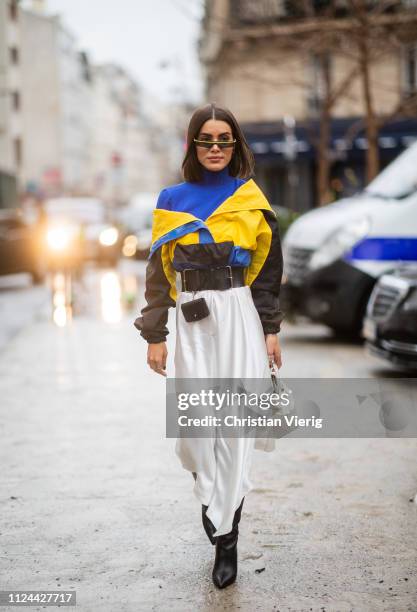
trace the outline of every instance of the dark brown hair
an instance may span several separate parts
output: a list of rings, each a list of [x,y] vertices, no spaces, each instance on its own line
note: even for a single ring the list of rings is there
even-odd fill
[[[255,163],[253,154],[236,119],[230,110],[219,107],[213,103],[196,109],[190,120],[187,133],[187,150],[182,163],[182,170],[185,181],[190,182],[196,182],[201,180],[203,168],[197,157],[196,146],[194,142],[194,138],[198,138],[199,133],[202,126],[208,119],[215,119],[225,121],[231,128],[233,137],[236,141],[234,148],[233,154],[228,166],[230,175],[241,178],[248,178],[253,174]]]

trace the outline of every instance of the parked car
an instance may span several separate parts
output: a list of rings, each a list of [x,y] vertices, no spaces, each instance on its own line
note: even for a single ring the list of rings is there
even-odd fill
[[[417,263],[417,143],[414,143],[397,158],[360,194],[308,212],[292,223],[283,239],[284,275],[281,297],[283,309],[296,314],[303,314],[338,331],[353,333],[360,332],[370,294],[376,281],[382,274],[393,270],[402,262]]]
[[[363,334],[366,340],[365,345],[368,352],[396,365],[417,370],[417,266],[400,267],[391,274],[384,274],[377,282],[371,294],[364,323]]]
[[[48,246],[49,260],[50,267],[60,267],[64,265],[77,265],[81,262],[92,261],[115,265],[120,257],[123,238],[119,228],[109,220],[104,202],[96,198],[61,197],[46,200],[44,207],[47,218],[46,242]]]
[[[30,223],[23,217],[18,209],[0,209],[0,274],[2,275],[26,272],[31,274],[34,283],[39,283],[43,282],[46,272],[45,260],[44,260],[41,242],[41,237],[35,225]]]

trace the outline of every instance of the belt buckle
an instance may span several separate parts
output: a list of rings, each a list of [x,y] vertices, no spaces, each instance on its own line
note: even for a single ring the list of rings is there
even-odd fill
[[[227,276],[227,277],[230,281],[230,288],[232,288],[234,287],[233,282],[233,278],[232,269],[231,265],[228,265],[224,266],[220,266],[213,269],[228,269],[229,273]]]
[[[228,277],[230,280],[230,288],[233,288],[233,280],[232,267],[229,265],[228,265],[225,267],[229,270],[229,274]]]

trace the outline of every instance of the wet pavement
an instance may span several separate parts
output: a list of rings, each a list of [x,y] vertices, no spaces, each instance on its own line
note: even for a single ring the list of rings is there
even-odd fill
[[[17,274],[13,275],[0,276],[0,351],[6,346],[9,341],[27,325],[30,324],[40,311],[47,306],[49,298],[48,292],[46,286],[32,286],[31,282],[31,278],[29,274]]]
[[[2,589],[76,589],[79,611],[178,611],[265,610],[392,611],[417,609],[416,547],[417,535],[417,506],[416,439],[282,439],[273,453],[255,452],[251,477],[254,487],[244,502],[240,532],[238,581],[222,592],[210,582],[214,551],[200,525],[200,507],[192,492],[193,477],[181,467],[174,453],[174,440],[165,438],[165,379],[152,372],[146,364],[146,345],[133,326],[143,295],[144,264],[123,261],[118,271],[92,269],[68,291],[68,278],[51,279],[49,288],[0,289],[0,304],[7,317],[14,311],[15,320],[0,352],[0,446],[1,483],[0,572]],[[282,333],[283,359],[282,376],[342,377],[398,375],[365,354],[360,343],[341,343],[321,326],[284,324]],[[168,374],[173,376],[174,310],[170,311],[168,346]]]

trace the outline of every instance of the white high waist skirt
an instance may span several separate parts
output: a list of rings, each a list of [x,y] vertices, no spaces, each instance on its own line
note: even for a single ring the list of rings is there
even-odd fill
[[[199,321],[186,322],[180,305],[193,299],[193,294],[179,291],[176,307],[176,342],[174,362],[176,378],[271,378],[263,330],[259,316],[254,304],[249,285],[225,290],[204,290],[195,292],[194,298],[205,297],[211,315]],[[272,450],[262,447],[262,441],[253,437],[243,438],[225,438],[216,434],[211,438],[176,438],[175,451],[185,469],[198,474],[194,486],[194,492],[200,503],[208,506],[207,515],[216,528],[215,537],[231,532],[234,514],[244,497],[253,487],[249,476],[254,448]]]

